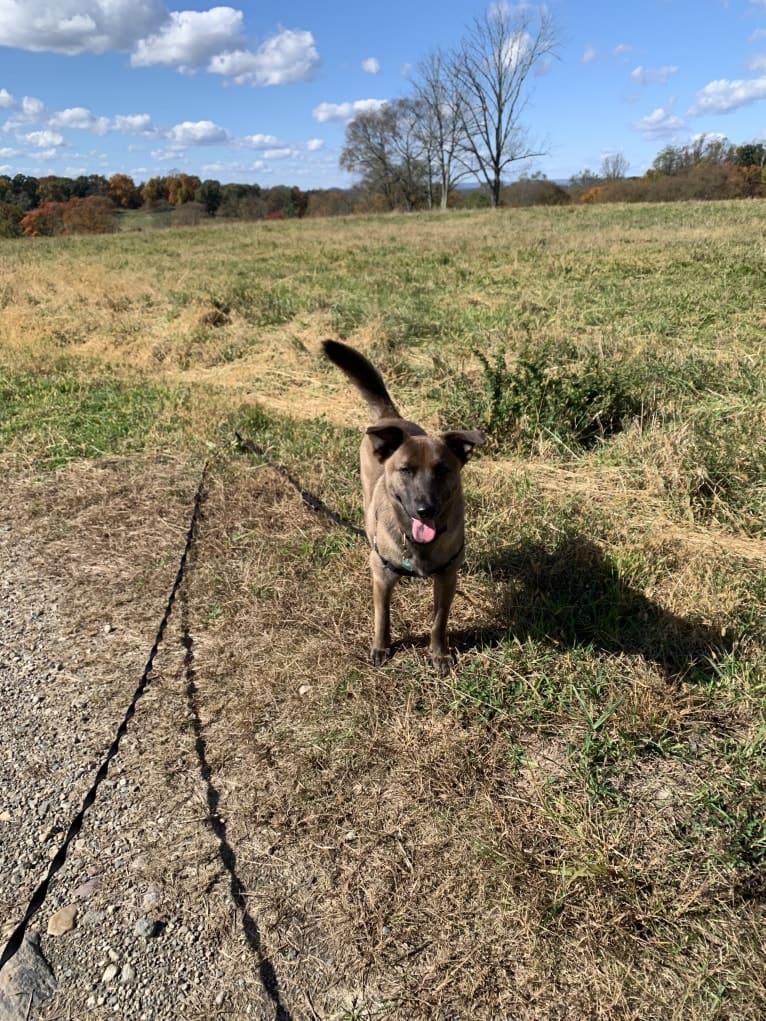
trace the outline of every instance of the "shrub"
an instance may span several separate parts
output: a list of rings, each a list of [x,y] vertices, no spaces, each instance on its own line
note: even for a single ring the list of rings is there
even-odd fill
[[[475,380],[462,377],[455,386],[453,400],[457,407],[446,408],[446,417],[464,420],[480,425],[494,444],[519,448],[528,452],[543,435],[557,437],[568,445],[588,446],[621,430],[627,420],[639,414],[644,406],[641,389],[624,368],[592,353],[581,359],[573,345],[553,341],[536,348],[525,345],[511,369],[507,365],[505,349],[501,347],[492,358],[478,351],[474,352],[483,369],[478,387]]]
[[[110,199],[102,196],[92,196],[84,199],[76,198],[71,199],[64,205],[63,214],[64,234],[99,234],[112,232],[117,228],[114,215],[115,207]]]
[[[21,221],[23,234],[30,237],[43,236],[52,236],[63,233],[63,212],[64,204],[59,202],[47,202],[25,214]]]
[[[22,211],[17,205],[10,203],[0,203],[0,237],[19,237],[22,233],[22,228],[21,224],[22,216]]]
[[[501,197],[501,204],[513,207],[524,207],[536,205],[548,206],[569,204],[572,200],[569,192],[554,182],[546,179],[536,179],[524,178],[504,188]]]
[[[26,214],[20,222],[24,234],[31,237],[42,236],[56,236],[70,234],[86,234],[109,233],[116,229],[113,204],[110,199],[102,196],[92,196],[84,199],[75,197],[65,202],[47,202]]]

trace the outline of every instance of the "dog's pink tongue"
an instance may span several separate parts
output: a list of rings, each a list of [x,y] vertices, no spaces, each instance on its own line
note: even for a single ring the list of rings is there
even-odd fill
[[[412,536],[415,542],[422,543],[429,543],[434,540],[436,533],[434,528],[417,518],[412,518]]]

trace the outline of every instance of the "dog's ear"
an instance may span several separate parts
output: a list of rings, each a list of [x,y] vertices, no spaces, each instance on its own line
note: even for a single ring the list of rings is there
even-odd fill
[[[441,434],[441,438],[450,450],[458,459],[462,466],[466,463],[475,447],[484,445],[486,436],[479,430],[459,430]]]
[[[408,436],[401,427],[390,425],[372,425],[367,428],[366,432],[371,441],[374,455],[381,463],[388,459],[401,445]]]

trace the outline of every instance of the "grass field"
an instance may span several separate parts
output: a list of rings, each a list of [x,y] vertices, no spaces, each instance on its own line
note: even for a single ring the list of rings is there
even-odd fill
[[[285,990],[313,988],[312,1015],[328,1019],[762,1019],[766,1003],[766,202],[590,207],[214,226],[81,239],[0,241],[0,443],[6,476],[54,480],[66,506],[101,497],[83,490],[82,462],[114,463],[142,489],[142,515],[163,508],[162,459],[182,465],[191,495],[203,461],[211,457],[211,482],[190,591],[199,697],[211,707],[208,751],[244,861],[249,834],[269,832],[279,861],[246,863],[250,905]],[[362,542],[308,512],[280,476],[234,449],[235,430],[255,440],[339,513],[360,518],[357,448],[365,410],[335,369],[318,358],[320,339],[347,339],[377,361],[401,410],[428,428],[482,426],[491,441],[467,469],[468,553],[451,619],[457,666],[445,681],[435,677],[425,655],[431,592],[419,584],[400,586],[394,603],[395,656],[378,672],[365,664],[370,634],[366,555]],[[299,941],[299,968],[280,955]],[[104,516],[131,513],[110,503]]]

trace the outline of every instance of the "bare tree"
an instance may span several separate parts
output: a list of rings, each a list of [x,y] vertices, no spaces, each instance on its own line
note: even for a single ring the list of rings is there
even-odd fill
[[[513,163],[542,153],[533,150],[520,120],[526,107],[529,77],[557,48],[556,32],[551,18],[546,9],[524,5],[513,7],[503,0],[489,6],[482,18],[477,18],[451,61],[456,90],[462,97],[459,113],[462,128],[461,157],[464,166],[489,189],[493,206],[498,206],[505,171]]]
[[[601,166],[600,175],[602,180],[609,181],[625,179],[630,164],[622,152],[615,152],[604,156]]]
[[[438,186],[440,208],[447,210],[449,192],[471,171],[457,160],[463,136],[462,98],[449,59],[439,50],[435,50],[419,63],[413,83],[419,118],[417,132],[422,144],[429,171],[428,190],[429,207],[434,205],[435,192]]]
[[[389,208],[393,209],[403,205],[410,211],[422,202],[427,190],[427,162],[419,127],[421,115],[417,102],[411,99],[400,99],[379,108],[362,112],[347,125],[345,144],[340,157],[340,167],[360,175],[364,187],[383,196]]]

